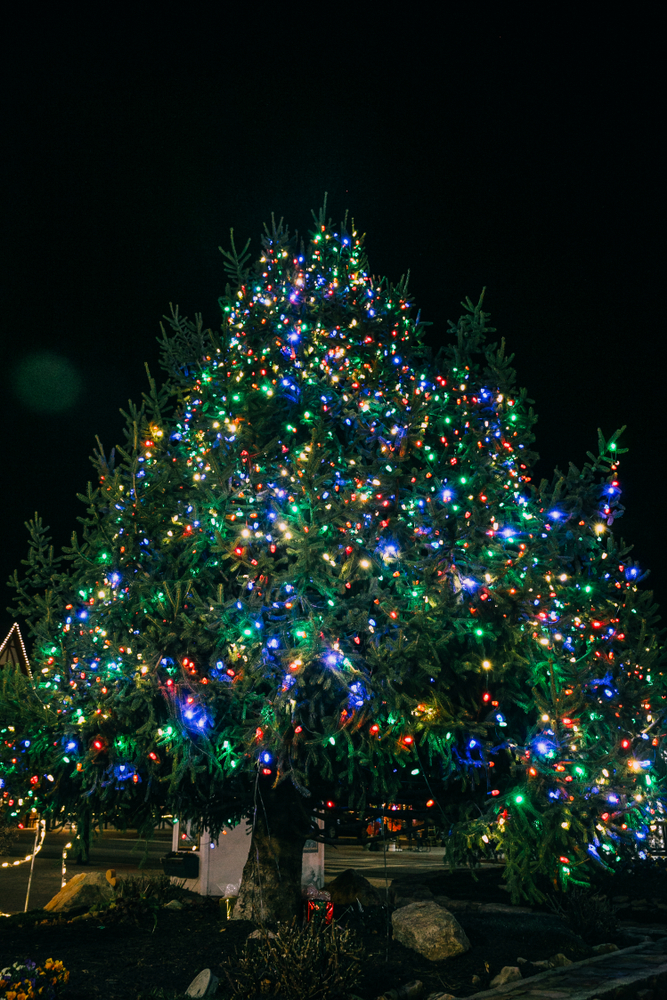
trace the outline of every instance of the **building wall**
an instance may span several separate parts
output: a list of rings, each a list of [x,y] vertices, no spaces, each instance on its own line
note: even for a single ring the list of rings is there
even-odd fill
[[[185,888],[202,895],[223,896],[234,896],[238,894],[244,866],[249,854],[251,838],[251,824],[247,819],[234,827],[224,827],[217,842],[212,842],[206,830],[200,836],[196,853],[200,859],[199,878],[185,880]],[[312,884],[321,889],[324,883],[324,844],[307,840],[303,854],[302,887]],[[183,842],[180,825],[177,821],[173,826],[172,850],[177,851]]]

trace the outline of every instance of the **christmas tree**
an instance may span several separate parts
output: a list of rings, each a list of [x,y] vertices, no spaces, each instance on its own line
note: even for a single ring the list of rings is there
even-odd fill
[[[4,804],[17,815],[19,799],[55,816],[76,815],[84,830],[100,817],[149,832],[164,810],[217,832],[248,815],[254,831],[235,916],[288,919],[299,909],[302,848],[330,799],[357,809],[410,802],[413,815],[438,814],[448,833],[452,860],[472,849],[503,851],[512,891],[535,895],[534,873],[584,881],[587,864],[616,858],[623,840],[646,837],[659,803],[659,728],[666,696],[650,594],[637,590],[638,572],[609,529],[620,512],[617,434],[584,467],[536,486],[532,483],[534,414],[501,345],[488,344],[487,315],[469,300],[447,346],[435,359],[422,344],[425,325],[413,312],[407,278],[394,285],[370,276],[362,238],[351,224],[331,225],[324,204],[307,245],[275,221],[265,232],[260,259],[249,269],[247,248],[225,252],[228,277],[219,334],[173,311],[161,342],[166,381],[128,409],[125,445],[107,457],[100,444],[93,458],[99,482],[88,490],[82,534],[56,559],[40,519],[33,521],[26,574],[14,577],[16,608],[30,628],[35,686],[7,670],[2,691]]]

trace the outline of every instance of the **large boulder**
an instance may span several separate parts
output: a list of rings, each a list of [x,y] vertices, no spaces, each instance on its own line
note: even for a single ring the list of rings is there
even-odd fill
[[[469,950],[471,946],[464,930],[452,914],[432,901],[419,901],[401,907],[392,912],[393,938],[432,961],[436,961],[456,956]]]
[[[382,904],[382,898],[377,889],[354,869],[346,869],[331,882],[324,886],[325,891],[329,892],[332,903],[339,905],[351,905],[358,901],[363,906],[376,906]]]
[[[85,911],[97,904],[109,894],[109,885],[104,872],[91,872],[89,873],[80,873],[71,878],[61,890],[43,907],[46,911],[65,914]]]

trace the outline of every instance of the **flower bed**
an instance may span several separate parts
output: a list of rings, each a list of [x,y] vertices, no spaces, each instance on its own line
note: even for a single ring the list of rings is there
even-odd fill
[[[62,961],[47,958],[41,966],[30,960],[16,962],[0,971],[0,999],[7,1000],[54,1000],[61,994],[61,990],[69,980],[69,971],[64,968]]]

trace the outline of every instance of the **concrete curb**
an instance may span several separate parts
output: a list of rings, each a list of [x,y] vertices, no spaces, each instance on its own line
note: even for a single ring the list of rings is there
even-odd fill
[[[629,997],[635,996],[640,988],[647,985],[653,988],[667,985],[667,938],[656,942],[646,942],[610,953],[582,960],[567,966],[545,971],[529,978],[504,985],[491,990],[479,992],[458,1000],[489,1000],[500,998],[536,997],[545,1000],[581,1000]]]

